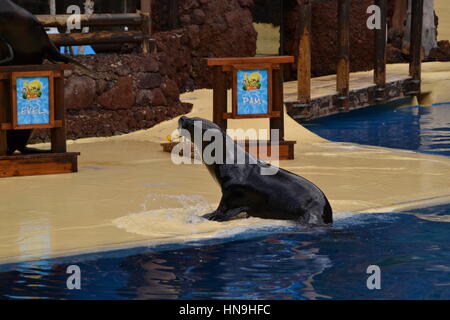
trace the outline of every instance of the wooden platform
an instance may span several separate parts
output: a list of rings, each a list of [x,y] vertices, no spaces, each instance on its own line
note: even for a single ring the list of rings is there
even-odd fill
[[[284,84],[284,95],[285,103],[289,115],[299,122],[318,118],[339,113],[385,103],[414,96],[418,94],[420,89],[420,81],[416,81],[407,75],[397,74],[387,74],[386,87],[384,90],[380,90],[373,82],[373,74],[369,72],[350,73],[350,85],[349,106],[348,110],[339,109],[338,96],[336,89],[336,75],[325,76],[311,79],[311,102],[309,105],[301,104],[297,99],[297,81],[288,82]]]
[[[0,178],[24,176],[57,174],[70,173],[78,172],[77,158],[81,153],[53,153],[51,154],[20,155],[4,156],[0,156]]]

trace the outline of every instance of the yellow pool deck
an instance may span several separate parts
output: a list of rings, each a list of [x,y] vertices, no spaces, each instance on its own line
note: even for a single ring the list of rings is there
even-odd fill
[[[163,152],[159,144],[176,129],[177,118],[146,130],[116,137],[85,139],[69,142],[69,151],[81,152],[78,174],[73,174],[0,179],[0,264],[125,248],[221,237],[251,228],[290,224],[287,222],[255,219],[237,220],[225,223],[205,221],[197,217],[215,209],[222,193],[203,165],[173,165],[169,154]],[[382,211],[449,201],[450,193],[450,158],[420,154],[414,152],[344,143],[334,143],[322,140],[286,116],[286,139],[299,141],[296,147],[296,160],[281,162],[281,167],[306,177],[322,188],[331,201],[337,218],[344,212]],[[427,103],[450,101],[450,63],[424,64],[424,90],[431,92],[425,99]],[[195,104],[191,116],[212,117],[212,90],[199,90],[182,95],[182,99]],[[230,127],[248,128],[268,124],[265,120],[231,121]],[[390,72],[401,74],[407,70],[407,65],[395,65],[388,68]]]

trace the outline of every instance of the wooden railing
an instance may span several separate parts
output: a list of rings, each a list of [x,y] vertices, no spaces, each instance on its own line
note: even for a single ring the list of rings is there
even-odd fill
[[[114,14],[102,14],[80,15],[80,22],[82,27],[122,26],[137,27],[138,30],[124,31],[109,31],[82,33],[73,33],[51,34],[49,36],[52,41],[58,46],[77,46],[101,44],[128,43],[141,43],[143,52],[147,53],[151,51],[152,34],[151,25],[151,0],[141,0],[141,10],[136,13]],[[38,15],[37,17],[44,27],[56,27],[65,28],[71,15]]]
[[[349,109],[350,67],[350,60],[349,56],[350,48],[350,0],[338,0],[338,43],[337,82],[338,104],[341,111],[345,111]],[[301,12],[300,17],[300,35],[298,69],[298,97],[299,105],[305,107],[310,106],[311,98],[311,42],[313,30],[311,30],[311,12],[312,0],[299,0]],[[375,0],[375,4],[379,6],[381,10],[381,29],[375,29],[374,75],[374,82],[377,87],[377,101],[381,103],[385,100],[386,76],[386,72],[387,0]],[[410,74],[412,81],[420,84],[421,78],[421,52],[422,42],[423,10],[424,0],[412,0],[412,14],[411,29],[410,52]],[[410,92],[411,95],[418,95],[420,91],[416,92]]]

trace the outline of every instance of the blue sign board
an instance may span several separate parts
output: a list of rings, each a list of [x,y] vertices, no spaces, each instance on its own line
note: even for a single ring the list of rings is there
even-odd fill
[[[270,112],[269,107],[269,69],[244,69],[237,71],[237,115],[241,116],[250,115],[268,114]]]
[[[36,77],[16,77],[16,113],[17,125],[20,126],[41,125],[50,124],[51,120],[50,113],[51,108],[50,103],[50,80],[48,76],[40,76]]]

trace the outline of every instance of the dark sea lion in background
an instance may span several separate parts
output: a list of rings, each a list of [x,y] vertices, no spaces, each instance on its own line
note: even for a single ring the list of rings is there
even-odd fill
[[[236,164],[233,158],[231,162],[226,159],[220,163],[205,164],[211,174],[219,184],[222,190],[222,197],[219,207],[215,212],[205,215],[204,218],[216,221],[227,221],[244,212],[253,217],[268,219],[292,220],[309,225],[325,225],[333,223],[332,209],[328,200],[322,191],[310,181],[286,170],[274,167],[255,158],[247,153],[226,134],[222,129],[212,122],[201,118],[180,117],[179,126],[182,135],[189,131],[189,138],[194,136],[194,127],[201,127],[202,135],[208,130],[215,130],[223,140],[224,148],[231,146],[234,150],[233,157],[239,154],[254,161],[248,161],[244,164]],[[199,151],[203,152],[214,140],[210,141],[194,141]],[[263,169],[275,173],[272,175],[261,175]],[[224,158],[229,156],[229,152],[225,152]]]
[[[0,0],[0,65],[23,65],[42,64],[45,59],[55,63],[67,63],[72,64],[81,69],[88,71],[88,69],[72,58],[62,55],[51,41],[48,36],[45,29],[39,21],[29,12],[9,0]],[[8,153],[11,154],[18,150],[22,153],[26,154],[31,153],[39,153],[43,151],[25,147],[32,134],[32,130],[18,130],[16,131],[8,131]]]

